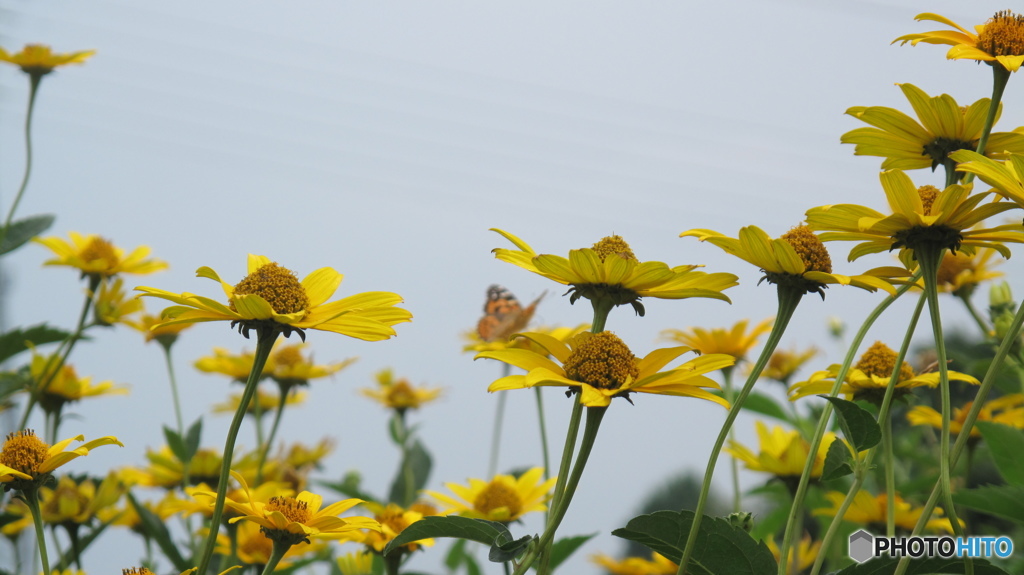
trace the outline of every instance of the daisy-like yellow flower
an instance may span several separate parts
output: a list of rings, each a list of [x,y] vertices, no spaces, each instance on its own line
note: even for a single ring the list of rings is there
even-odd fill
[[[989,248],[980,248],[973,254],[968,254],[961,252],[954,254],[949,252],[945,253],[938,269],[937,282],[939,290],[963,297],[970,297],[978,285],[984,282],[1004,276],[1002,272],[991,269],[1002,261],[992,261],[998,252]]]
[[[13,54],[0,47],[0,61],[9,63],[18,66],[23,71],[31,76],[39,77],[48,74],[58,67],[70,64],[82,64],[90,57],[95,54],[95,50],[91,50],[66,53],[54,53],[49,46],[40,44],[27,44],[21,51]]]
[[[897,353],[881,342],[875,342],[862,356],[855,366],[849,371],[840,391],[849,399],[856,400],[862,399],[880,405],[891,377],[896,367]],[[841,367],[837,364],[829,367],[828,371],[819,371],[813,374],[809,380],[794,384],[790,389],[790,401],[813,395],[830,393]],[[939,383],[939,373],[935,372],[920,374],[916,374],[913,369],[906,361],[899,368],[899,375],[894,391],[893,399],[899,399],[909,394],[914,387],[936,387]],[[979,381],[972,376],[954,371],[948,371],[948,379],[962,381],[975,385],[980,385]]]
[[[470,330],[463,333],[463,339],[467,342],[461,351],[477,353],[487,351],[495,351],[513,348],[530,348],[541,353],[541,348],[524,337],[514,337],[492,341],[486,341],[481,338],[476,330]],[[530,332],[546,334],[561,341],[565,342],[582,332],[589,330],[591,326],[588,322],[573,327],[561,326],[541,326],[534,328]]]
[[[795,567],[797,571],[801,573],[809,569],[813,564],[819,554],[822,542],[820,541],[813,541],[809,534],[805,534],[801,539],[797,546],[791,548],[789,552],[790,557],[787,564],[791,567]],[[781,551],[773,538],[768,538],[766,541],[767,546],[777,561],[781,560]]]
[[[145,456],[149,463],[145,468],[127,467],[122,472],[129,484],[172,489],[181,486],[184,475],[184,465],[166,445],[157,450],[147,449]],[[189,465],[189,478],[192,485],[206,483],[214,486],[218,484],[220,471],[223,461],[221,451],[210,448],[200,448],[193,457]],[[233,469],[243,469],[247,475],[255,476],[255,462],[244,459],[234,461]]]
[[[855,496],[843,519],[850,522],[866,526],[877,534],[886,532],[888,498],[884,492],[874,497],[867,490],[860,490]],[[923,507],[916,507],[896,493],[894,502],[896,527],[907,532],[912,531],[923,512]],[[936,518],[929,520],[925,528],[931,532],[943,531],[948,534],[954,534],[949,518],[937,518],[945,513],[941,507],[935,507],[932,516]],[[845,498],[845,493],[833,491],[825,494],[832,507],[813,510],[814,515],[835,517]]]
[[[912,84],[899,84],[901,89],[916,113],[919,122],[898,110],[886,107],[851,107],[845,113],[873,126],[852,130],[841,137],[841,143],[855,144],[855,155],[863,155],[883,157],[882,170],[895,169],[910,170],[947,165],[949,153],[959,150],[976,150],[991,103],[990,99],[981,99],[963,108],[948,94],[932,97]],[[992,132],[985,148],[985,156],[1002,160],[1009,153],[1024,153],[1024,132]],[[994,121],[998,121],[1001,104]]]
[[[80,435],[67,439],[50,446],[38,438],[31,429],[8,434],[0,453],[0,480],[6,491],[11,489],[23,490],[43,484],[52,471],[100,446],[114,444],[124,447],[115,437],[109,436],[89,441],[69,451],[64,451],[74,441],[84,441],[84,436]]]
[[[137,247],[126,256],[123,250],[97,234],[83,235],[76,232],[69,232],[70,242],[60,237],[34,238],[33,241],[50,249],[57,257],[45,261],[44,265],[73,267],[80,270],[82,277],[100,278],[123,274],[148,274],[163,270],[168,267],[167,263],[157,259],[147,259],[151,249],[146,246]]]
[[[304,490],[295,497],[286,496],[272,497],[267,504],[253,499],[244,478],[236,472],[232,472],[232,476],[238,481],[247,495],[245,504],[227,499],[226,506],[241,515],[230,519],[231,523],[242,521],[251,521],[261,526],[264,534],[272,540],[295,544],[306,541],[313,537],[328,537],[340,539],[364,529],[379,531],[381,527],[377,521],[364,517],[353,517],[339,518],[339,514],[363,502],[358,499],[349,499],[331,504],[321,509],[322,497]]]
[[[614,397],[627,397],[634,392],[702,398],[728,407],[728,402],[702,388],[720,389],[718,383],[703,374],[734,365],[736,358],[722,354],[708,354],[692,359],[677,367],[660,371],[682,354],[695,350],[684,346],[654,350],[642,359],[638,359],[620,339],[609,331],[596,334],[584,332],[565,343],[543,334],[529,333],[521,334],[543,348],[544,352],[538,353],[530,349],[514,349],[480,353],[475,357],[495,359],[527,371],[526,375],[511,375],[498,379],[489,386],[489,392],[538,386],[563,386],[579,390],[582,404],[589,407],[607,407]]]
[[[956,167],[960,171],[974,174],[985,183],[993,187],[995,192],[1024,208],[1024,155],[1016,154],[1010,154],[1005,162],[997,162],[973,151],[961,150],[949,156],[960,164]]]
[[[254,352],[246,350],[236,354],[223,347],[215,347],[212,356],[205,356],[200,358],[192,365],[201,372],[225,375],[240,383],[245,383],[251,371],[255,356]],[[261,379],[267,375],[267,366],[265,364]],[[173,324],[177,325],[191,325],[189,324]]]
[[[801,351],[795,349],[787,350],[776,350],[769,359],[768,364],[762,372],[761,377],[775,380],[788,385],[790,378],[806,363],[820,353],[818,349],[814,347]]]
[[[773,319],[769,318],[762,321],[747,332],[749,320],[745,319],[738,322],[730,328],[716,328],[708,329],[697,327],[692,327],[686,330],[669,329],[661,331],[661,338],[688,346],[702,354],[726,354],[734,357],[737,362],[744,360],[747,354],[757,343],[759,336],[771,331]]]
[[[254,415],[258,412],[261,416],[276,410],[280,407],[280,394],[257,388],[256,392],[246,409],[247,414]],[[242,393],[231,394],[226,402],[212,405],[212,413],[236,413],[242,398]],[[286,397],[285,405],[299,405],[305,402],[308,393],[299,391],[291,393]]]
[[[932,13],[921,13],[916,16],[915,20],[934,21],[950,26],[956,30],[941,30],[903,35],[893,41],[916,46],[919,42],[953,46],[947,53],[947,59],[968,59],[987,62],[992,65],[999,65],[1010,72],[1016,72],[1024,61],[1024,17],[1006,9],[998,12],[984,24],[976,25],[974,33],[943,16]]]
[[[336,561],[341,575],[370,575],[372,571],[374,554],[367,551],[357,551],[338,556]]]
[[[384,505],[368,502],[363,505],[374,514],[374,519],[381,524],[381,532],[371,531],[366,533],[362,543],[377,553],[382,553],[386,545],[393,540],[410,525],[426,516],[422,512],[412,509],[405,509],[394,503]],[[434,540],[429,538],[411,542],[401,548],[407,552],[417,551],[423,546],[428,547],[433,546]]]
[[[184,488],[189,498],[168,501],[165,505],[176,510],[186,516],[200,514],[207,518],[211,518],[214,509],[217,493],[204,482],[194,487]],[[274,480],[265,480],[247,492],[240,487],[228,489],[226,498],[241,503],[256,501],[266,504],[274,497],[293,497],[297,492],[288,483]],[[223,520],[227,520],[240,514],[236,511],[229,508],[224,511]]]
[[[760,268],[765,274],[763,279],[775,284],[801,290],[805,293],[818,293],[824,299],[824,290],[828,284],[850,285],[871,291],[882,289],[894,295],[895,290],[890,282],[885,280],[881,273],[887,269],[873,270],[864,275],[846,276],[832,273],[831,259],[821,240],[805,224],[795,227],[779,238],[774,240],[765,232],[754,225],[741,228],[737,238],[731,238],[709,229],[694,229],[681,233],[680,237],[695,236],[701,241],[707,241],[729,253]]]
[[[640,262],[626,242],[619,236],[606,237],[589,248],[571,250],[568,258],[549,254],[538,255],[531,247],[518,237],[498,229],[492,229],[513,243],[517,249],[497,248],[493,250],[496,258],[569,286],[571,304],[581,297],[594,301],[600,300],[609,301],[614,306],[630,304],[639,316],[644,316],[644,308],[639,300],[643,297],[674,299],[701,297],[730,301],[721,291],[737,284],[735,275],[726,273],[708,273],[693,270],[699,266],[691,265],[671,267],[661,262]]]
[[[550,491],[558,479],[553,477],[546,481],[542,480],[543,468],[535,467],[522,474],[518,479],[510,475],[498,475],[488,482],[478,479],[469,479],[469,486],[449,482],[444,485],[459,498],[431,491],[425,492],[447,507],[441,514],[456,513],[461,516],[507,523],[518,520],[527,513],[546,510],[545,504],[550,497]]]
[[[99,510],[115,505],[128,489],[116,474],[112,472],[97,485],[95,481],[87,477],[76,479],[67,475],[61,476],[54,487],[42,486],[39,490],[39,495],[41,518],[44,523],[51,525],[65,525],[70,529],[87,523],[97,516]],[[6,509],[6,513],[21,517],[4,526],[5,532],[17,533],[33,524],[31,513],[22,500],[16,500]]]
[[[932,186],[917,187],[903,171],[891,170],[880,173],[881,183],[892,211],[888,216],[868,207],[852,204],[841,204],[812,208],[806,213],[808,225],[816,231],[825,231],[820,236],[823,241],[860,241],[849,253],[850,262],[864,255],[901,248],[900,259],[907,268],[914,266],[914,251],[927,247],[940,249],[947,248],[953,252],[963,249],[971,254],[977,248],[988,247],[996,250],[1006,258],[1011,255],[1004,243],[1024,243],[1024,227],[1018,224],[1003,225],[990,228],[975,228],[981,221],[1018,206],[1008,202],[983,202],[992,192],[971,194],[971,186],[952,185],[941,191]]]
[[[423,405],[438,398],[443,391],[439,388],[415,387],[405,378],[395,378],[391,368],[379,371],[375,377],[378,384],[377,389],[361,388],[360,393],[376,401],[385,407],[400,412],[404,412],[409,409],[418,409]]]
[[[53,370],[60,360],[56,356],[34,354],[30,366],[30,374],[37,388],[48,381],[45,389],[38,393],[38,400],[41,407],[48,412],[58,412],[66,403],[78,401],[86,397],[92,397],[117,394],[128,394],[128,387],[115,385],[112,381],[104,381],[93,385],[91,377],[79,377],[73,366],[65,364],[53,375]]]
[[[163,324],[163,320],[158,316],[142,313],[137,319],[124,321],[125,324],[140,332],[144,336],[146,344],[155,340],[163,346],[168,347],[174,343],[181,332],[191,327],[194,324],[175,324],[171,325]]]
[[[1024,429],[1024,395],[1017,393],[1003,396],[985,403],[979,412],[977,421],[985,421],[998,423],[1020,429]],[[930,426],[938,429],[942,429],[942,418],[939,412],[929,406],[919,405],[913,407],[907,414],[907,420],[913,425],[921,425]],[[959,434],[962,430],[965,420],[974,402],[967,402],[963,406],[953,408],[950,420],[950,432]],[[971,429],[970,438],[981,438],[981,432],[976,426]]]
[[[657,552],[652,552],[650,560],[640,557],[628,557],[621,560],[617,560],[605,554],[595,554],[590,557],[592,562],[600,566],[611,575],[674,575],[678,569],[678,565]]]
[[[209,298],[189,293],[176,294],[151,287],[136,287],[144,295],[163,299],[179,304],[163,310],[164,324],[171,324],[213,321],[229,321],[245,335],[251,329],[273,328],[288,336],[294,330],[304,339],[304,329],[314,329],[333,332],[368,341],[385,340],[396,334],[392,325],[411,320],[409,311],[394,306],[403,301],[399,295],[388,292],[365,292],[327,303],[342,281],[343,275],[328,267],[318,269],[299,282],[294,273],[263,256],[250,255],[248,259],[248,275],[234,286],[224,282],[214,270],[205,266],[197,269],[197,276],[219,282],[228,301],[227,305]]]
[[[783,480],[801,477],[809,452],[809,443],[795,430],[786,430],[780,426],[775,426],[770,430],[761,420],[755,423],[759,442],[759,452],[756,453],[734,440],[729,440],[729,445],[725,451],[745,464],[748,469],[771,474]],[[836,436],[830,432],[825,434],[815,457],[811,475],[812,479],[819,478],[823,471],[826,454]]]
[[[334,374],[355,362],[358,358],[349,358],[345,360],[328,364],[316,364],[313,359],[312,354],[303,354],[307,347],[306,343],[288,344],[278,342],[268,359],[264,372],[268,374],[276,381],[294,385],[307,385],[310,380],[323,378]]]
[[[273,541],[264,534],[261,526],[255,523],[243,522],[238,525],[235,534],[236,541],[233,546],[232,537],[224,533],[218,533],[215,553],[225,556],[232,556],[235,552],[240,562],[247,565],[265,566],[270,560],[273,549]],[[316,555],[329,547],[329,542],[321,538],[315,538],[310,540],[308,545],[292,545],[285,553],[278,565],[281,569],[286,568],[294,564],[296,560]],[[208,529],[206,529],[204,535],[208,535]]]
[[[123,286],[123,278],[116,278],[112,280],[108,278],[100,282],[99,288],[93,296],[93,310],[95,321],[98,325],[109,326],[119,323],[128,324],[131,320],[127,317],[142,311],[143,307],[142,301],[134,297],[129,298]]]

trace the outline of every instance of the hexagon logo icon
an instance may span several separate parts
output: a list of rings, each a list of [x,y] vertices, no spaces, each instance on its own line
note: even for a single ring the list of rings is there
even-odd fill
[[[873,548],[873,536],[865,530],[861,529],[850,535],[849,542],[849,556],[858,563],[862,563],[874,557]]]

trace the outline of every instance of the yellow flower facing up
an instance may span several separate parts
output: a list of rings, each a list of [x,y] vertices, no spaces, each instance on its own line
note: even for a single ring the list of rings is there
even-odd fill
[[[254,501],[266,504],[274,497],[293,497],[297,492],[287,483],[274,480],[265,480],[248,491],[241,488],[229,488],[225,497],[240,504],[250,503]],[[216,491],[204,482],[194,487],[185,488],[185,492],[190,498],[176,500],[168,503],[167,506],[174,508],[185,516],[200,514],[207,518],[212,517],[217,495]],[[224,511],[223,519],[228,520],[240,516],[239,512],[227,507]],[[245,525],[254,525],[249,522]]]
[[[461,351],[477,353],[487,351],[498,351],[512,348],[533,349],[538,352],[543,352],[541,348],[524,337],[513,337],[491,341],[485,341],[479,335],[477,330],[464,332],[463,337],[466,343]],[[588,322],[574,327],[560,326],[541,326],[534,328],[531,332],[544,334],[565,342],[582,332],[589,330],[591,326]]]
[[[508,523],[517,520],[527,513],[546,510],[545,504],[550,497],[550,491],[558,479],[553,477],[546,481],[542,480],[543,468],[535,467],[522,474],[518,479],[510,475],[498,475],[488,482],[478,479],[469,479],[469,486],[450,483],[444,484],[458,498],[432,491],[425,492],[447,507],[441,514],[455,513],[465,517]]]
[[[1001,66],[1010,72],[1016,72],[1024,61],[1024,17],[1007,10],[1003,10],[998,12],[984,24],[976,25],[973,33],[945,17],[932,13],[920,13],[914,19],[920,21],[935,21],[951,27],[956,30],[941,30],[904,35],[897,38],[892,42],[909,43],[915,46],[919,43],[946,45],[952,46],[947,53],[947,59],[969,59]]]
[[[49,46],[40,44],[27,44],[21,51],[13,54],[0,47],[0,60],[17,66],[23,71],[31,76],[39,77],[48,74],[58,67],[71,64],[82,64],[90,57],[95,54],[95,50],[91,50],[66,53],[55,53]]]
[[[365,396],[373,399],[388,409],[404,412],[409,409],[417,409],[441,396],[441,388],[415,387],[405,378],[395,378],[392,369],[385,369],[378,372],[375,377],[378,385],[376,389],[363,388],[359,391]]]
[[[814,347],[801,351],[795,349],[785,350],[776,350],[769,359],[768,364],[762,372],[760,377],[772,379],[788,385],[790,378],[810,360],[819,354],[819,350]]]
[[[674,575],[678,569],[678,565],[657,552],[652,552],[651,558],[647,559],[640,557],[628,557],[621,560],[617,560],[605,554],[596,554],[591,556],[592,562],[600,566],[608,573],[612,575]]]
[[[514,244],[517,249],[497,248],[493,250],[496,258],[515,265],[564,285],[570,285],[570,303],[582,297],[592,301],[605,300],[616,306],[630,304],[639,316],[644,316],[644,308],[639,300],[643,297],[674,299],[701,297],[730,301],[721,291],[738,284],[735,275],[726,273],[708,273],[693,270],[700,266],[690,265],[671,267],[661,262],[640,262],[626,242],[619,236],[606,237],[589,248],[571,250],[568,257],[545,254],[539,255],[521,239],[502,230],[492,229]]]
[[[772,239],[766,232],[755,226],[746,226],[739,231],[738,238],[731,238],[709,229],[694,229],[681,233],[681,237],[691,236],[710,243],[726,252],[758,267],[765,275],[762,281],[802,290],[806,293],[818,293],[824,299],[824,290],[829,284],[851,285],[870,291],[881,289],[893,294],[895,290],[890,281],[884,279],[891,268],[880,268],[863,275],[847,276],[832,273],[831,259],[821,240],[805,224],[795,227],[778,239]]]
[[[382,553],[386,545],[393,540],[410,525],[423,518],[425,514],[415,509],[405,509],[395,503],[390,503],[385,506],[377,503],[368,502],[363,505],[374,514],[374,519],[381,524],[381,532],[371,531],[367,532],[362,543],[377,553]],[[422,546],[429,547],[434,545],[434,540],[429,538],[411,542],[401,548],[408,552],[418,551]]]
[[[745,359],[747,354],[757,343],[759,337],[772,329],[773,319],[770,318],[762,321],[747,332],[747,328],[749,321],[745,319],[738,322],[730,328],[716,328],[708,329],[697,327],[692,327],[686,330],[670,329],[661,331],[661,338],[688,346],[701,354],[724,354],[732,356],[739,362]]]
[[[809,569],[813,564],[819,554],[822,543],[821,541],[813,541],[809,534],[805,534],[801,539],[797,546],[790,548],[789,553],[790,556],[787,565],[795,566],[796,570],[801,573]],[[777,561],[781,560],[781,551],[773,538],[768,538],[766,541],[767,546]]]
[[[30,374],[37,389],[45,382],[49,382],[43,391],[37,393],[40,406],[48,412],[58,412],[66,403],[78,401],[86,397],[93,397],[118,394],[128,394],[128,387],[115,385],[112,381],[104,381],[93,385],[91,377],[79,377],[74,367],[66,364],[59,369],[56,374],[51,376],[53,369],[59,362],[57,357],[40,355],[34,353],[30,367]]]
[[[73,267],[81,271],[82,277],[102,278],[122,274],[149,274],[166,269],[168,265],[164,261],[148,258],[150,247],[139,246],[126,256],[122,249],[96,234],[84,235],[74,232],[69,232],[70,242],[59,237],[36,238],[32,240],[50,249],[57,256],[44,262],[44,265]]]
[[[31,429],[9,433],[0,452],[0,483],[4,484],[5,491],[12,489],[23,490],[41,485],[49,476],[52,471],[79,457],[88,455],[91,450],[101,446],[115,444],[123,447],[122,443],[112,436],[103,437],[85,443],[71,450],[65,451],[74,441],[84,441],[84,436],[80,435],[62,441],[50,446],[38,438]]]
[[[120,323],[128,325],[132,321],[127,318],[143,310],[142,301],[134,297],[129,298],[127,293],[124,289],[122,278],[117,278],[112,280],[108,278],[100,283],[99,289],[93,296],[93,310],[95,321],[98,325],[110,326]]]
[[[848,373],[840,391],[849,399],[856,400],[862,399],[880,405],[891,377],[896,367],[897,353],[881,342],[875,342],[862,356],[858,362]],[[828,370],[815,372],[809,380],[794,384],[790,389],[790,401],[813,395],[830,393],[841,366],[831,365]],[[916,374],[913,369],[906,361],[899,368],[898,380],[895,386],[893,398],[898,399],[908,395],[914,387],[936,387],[939,383],[939,373],[935,372],[920,374]],[[975,385],[980,385],[979,381],[972,376],[954,371],[948,371],[948,379],[962,381]]]
[[[885,492],[873,497],[867,490],[860,490],[855,496],[843,519],[850,522],[866,526],[876,533],[886,532],[887,503],[888,499]],[[923,512],[923,508],[914,506],[896,493],[894,502],[896,527],[908,532],[912,531]],[[948,534],[954,534],[949,518],[938,518],[945,513],[941,507],[935,507],[932,516],[936,518],[928,520],[925,529],[932,532],[942,531]],[[816,515],[835,517],[847,494],[834,491],[825,494],[831,504],[830,508],[817,509],[812,512]]]
[[[725,451],[745,464],[748,469],[771,474],[779,478],[800,478],[809,453],[809,443],[795,430],[786,430],[780,426],[775,426],[770,430],[761,420],[755,423],[759,442],[759,452],[756,453],[732,439]],[[830,432],[824,436],[814,460],[814,464],[811,473],[811,478],[815,479],[821,477],[827,452],[836,436]]]
[[[845,113],[873,126],[852,130],[841,137],[841,143],[855,144],[855,155],[862,155],[883,157],[882,169],[912,170],[946,165],[950,153],[959,150],[976,150],[982,133],[991,102],[987,97],[963,108],[948,94],[932,97],[912,84],[899,84],[901,89],[916,113],[918,121],[898,110],[886,107],[851,107]],[[1002,160],[1009,153],[1024,153],[1024,132],[992,132],[985,148],[985,156]],[[998,121],[1001,105],[993,121]]]
[[[197,269],[197,275],[220,283],[227,300],[227,306],[213,299],[189,293],[176,294],[151,287],[136,287],[144,295],[163,299],[179,304],[163,310],[164,324],[172,324],[228,320],[246,336],[251,329],[273,329],[288,335],[295,330],[304,340],[304,330],[311,329],[333,332],[368,341],[386,340],[396,334],[393,325],[411,320],[411,313],[394,305],[403,302],[399,295],[388,292],[365,292],[327,303],[342,282],[343,275],[328,267],[318,269],[299,282],[294,273],[263,256],[250,255],[248,259],[248,275],[234,286],[224,282],[214,270],[205,266]]]
[[[541,354],[529,349],[514,349],[480,353],[475,357],[495,359],[527,371],[526,375],[511,375],[495,380],[487,390],[491,392],[540,386],[563,386],[580,391],[580,402],[587,407],[607,407],[614,397],[626,397],[635,392],[700,398],[728,407],[728,402],[703,388],[719,389],[718,383],[703,374],[734,365],[736,358],[722,354],[702,355],[674,368],[662,371],[667,365],[692,349],[684,346],[654,350],[642,359],[637,359],[623,342],[611,332],[596,333],[583,332],[565,343],[543,334],[531,333],[521,334],[545,350]]]
[[[1003,396],[985,403],[979,412],[977,420],[997,423],[1024,430],[1024,395],[1017,393]],[[907,420],[913,425],[923,425],[942,430],[942,418],[939,412],[929,406],[919,405],[913,407],[907,414]],[[968,413],[972,406],[973,402],[967,402],[963,406],[953,408],[949,424],[950,432],[959,434],[962,430]],[[981,438],[981,433],[977,426],[971,428],[970,438]]]
[[[812,208],[806,213],[808,224],[813,230],[826,232],[820,236],[823,241],[859,241],[849,254],[850,262],[865,255],[901,248],[900,259],[910,269],[914,264],[914,251],[925,247],[946,248],[953,252],[963,249],[972,254],[977,248],[988,247],[996,250],[1005,257],[1010,257],[1010,250],[1003,244],[1024,242],[1024,227],[1018,224],[1010,224],[987,228],[975,228],[981,221],[1018,206],[1008,202],[983,202],[992,192],[971,194],[971,186],[952,185],[943,190],[930,186],[917,187],[904,172],[897,170],[881,172],[880,177],[892,214],[886,215],[868,207],[852,204],[841,204]]]
[[[1024,208],[1024,162],[1024,155],[1018,154],[1010,154],[1005,162],[998,162],[970,150],[961,150],[950,155],[958,163],[957,170],[974,174],[985,183],[993,187],[995,192]]]
[[[258,412],[261,416],[276,410],[280,407],[280,394],[257,388],[256,392],[246,409],[246,413],[255,416]],[[212,405],[212,413],[226,413],[233,414],[237,411],[242,399],[242,393],[229,395],[228,401]],[[285,400],[285,406],[290,406],[300,405],[305,402],[308,394],[300,391],[289,393]]]

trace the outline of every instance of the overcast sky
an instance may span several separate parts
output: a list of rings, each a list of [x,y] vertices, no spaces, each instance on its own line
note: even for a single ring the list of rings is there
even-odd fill
[[[340,440],[323,478],[359,468],[369,489],[384,493],[398,459],[384,432],[387,414],[356,393],[384,366],[417,382],[446,387],[445,398],[414,416],[436,461],[430,488],[484,475],[495,399],[484,391],[501,367],[460,353],[460,333],[476,325],[488,284],[501,283],[527,301],[548,290],[536,316],[542,323],[575,325],[590,320],[589,305],[570,306],[555,283],[493,259],[490,249],[508,244],[487,228],[498,227],[519,235],[539,251],[564,255],[612,233],[622,234],[640,259],[699,265],[740,275],[731,306],[719,301],[649,301],[644,319],[620,307],[607,324],[641,356],[655,347],[662,329],[724,326],[746,317],[758,322],[775,311],[775,294],[753,267],[678,233],[701,226],[731,234],[752,223],[777,236],[799,222],[809,207],[846,201],[884,208],[876,158],[854,157],[838,136],[862,124],[842,113],[852,105],[884,105],[910,110],[895,82],[911,82],[931,94],[950,93],[963,105],[990,94],[988,67],[944,60],[945,47],[889,45],[900,34],[940,28],[912,20],[919,11],[934,11],[966,25],[983,22],[1006,3],[878,1],[570,2],[172,2],[0,0],[2,45],[13,52],[27,42],[51,44],[56,51],[98,50],[86,66],[63,68],[43,81],[35,116],[35,172],[19,214],[56,213],[53,234],[98,233],[129,249],[144,243],[172,269],[126,283],[219,296],[217,284],[193,277],[198,266],[211,266],[232,282],[244,276],[246,253],[264,254],[301,275],[328,265],[346,275],[339,295],[371,290],[397,291],[416,318],[388,342],[370,343],[313,331],[308,338],[318,361],[360,356],[359,363],[311,389],[311,403],[285,413],[282,440],[314,442],[328,434]],[[562,534],[602,533],[583,548],[566,572],[597,572],[582,560],[594,552],[617,553],[622,544],[608,533],[631,518],[640,500],[674,471],[702,469],[725,411],[709,402],[644,395],[612,405]],[[174,423],[160,351],[120,327],[78,348],[72,359],[81,374],[132,385],[131,396],[81,401],[61,435],[117,435],[125,449],[103,448],[72,468],[100,473],[113,466],[142,463],[145,450],[164,441],[154,421]],[[32,245],[4,260],[10,324],[73,325],[83,287],[72,270],[40,267],[48,252]],[[188,421],[206,413],[204,445],[221,448],[229,417],[207,415],[229,390],[226,380],[197,373],[189,364],[215,347],[252,348],[223,322],[193,328],[175,348]],[[827,339],[826,318],[837,314],[855,326],[883,296],[833,287],[825,302],[807,297],[782,345],[824,347],[817,369],[841,358]],[[15,68],[0,70],[0,205],[6,211],[23,169],[21,130],[27,81]],[[512,393],[501,469],[537,464],[539,457],[531,392]],[[142,546],[122,533],[110,532],[84,562],[87,573],[115,572],[138,562]],[[546,395],[553,450],[561,443],[570,407],[558,390]],[[868,337],[898,345],[909,309],[905,301]],[[1024,125],[1018,78],[1012,79],[1000,129]],[[847,246],[832,247],[838,273],[857,273],[865,264],[845,264]],[[950,304],[947,325],[970,327],[966,315]],[[739,437],[753,441],[753,418],[739,418]],[[443,544],[416,563],[426,570],[448,546]],[[938,175],[918,170],[914,181],[942,185]],[[252,446],[251,430],[245,428],[239,444]],[[881,255],[866,265],[889,265]],[[726,486],[724,465],[715,480]]]

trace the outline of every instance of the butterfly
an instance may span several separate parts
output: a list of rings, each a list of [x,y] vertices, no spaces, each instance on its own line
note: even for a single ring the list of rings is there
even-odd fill
[[[545,291],[524,309],[521,304],[509,290],[502,286],[494,284],[487,289],[487,297],[484,307],[484,315],[478,323],[477,330],[480,337],[486,342],[492,342],[502,340],[507,340],[509,336],[520,331],[528,324],[534,313],[539,302],[546,294]]]

